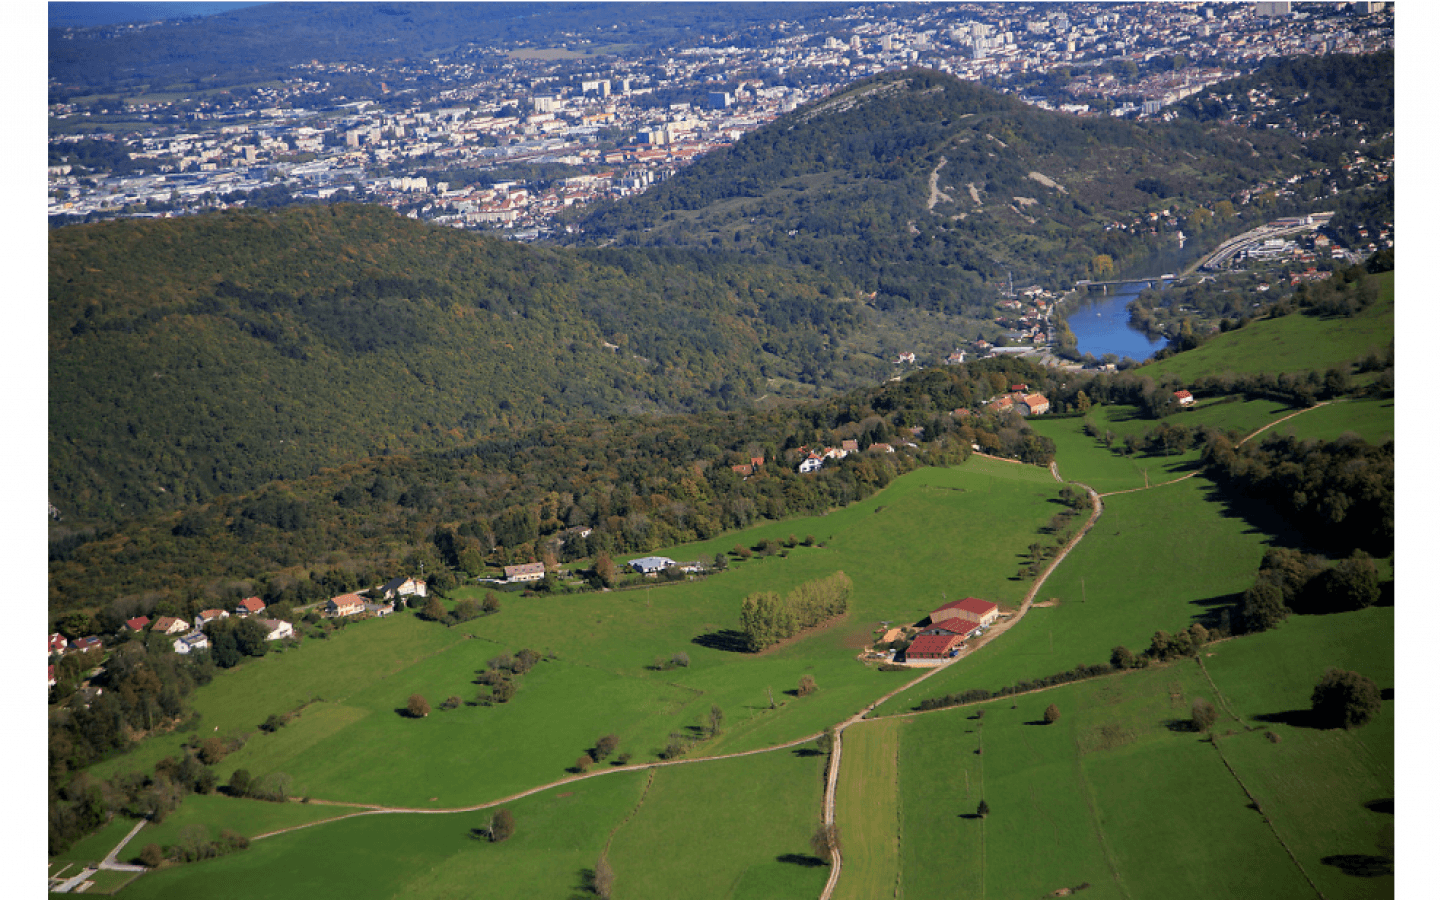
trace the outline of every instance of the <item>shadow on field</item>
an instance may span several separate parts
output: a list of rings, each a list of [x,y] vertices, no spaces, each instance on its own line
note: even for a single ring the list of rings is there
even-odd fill
[[[1325,864],[1338,868],[1347,875],[1359,878],[1370,878],[1394,875],[1393,860],[1383,856],[1360,854],[1343,854],[1324,857],[1321,861]]]
[[[1227,491],[1217,484],[1205,492],[1205,500],[1220,507],[1224,517],[1244,520],[1250,527],[1246,534],[1262,534],[1267,536],[1269,545],[1301,550],[1307,550],[1306,543],[1298,531],[1291,526],[1275,509],[1272,505],[1262,500],[1251,498],[1236,491]]]
[[[827,865],[825,861],[812,855],[791,853],[775,857],[778,862],[791,864],[809,868],[821,867]]]
[[[1293,727],[1325,730],[1325,726],[1322,720],[1316,716],[1313,710],[1306,708],[1257,715],[1252,718],[1260,722],[1285,724]]]
[[[1393,797],[1388,797],[1365,802],[1364,807],[1373,812],[1391,815],[1394,815],[1394,801]]]
[[[692,639],[692,643],[708,648],[727,652],[740,653],[749,653],[747,636],[742,632],[731,629],[725,629],[720,631],[697,636]]]
[[[811,758],[826,755],[820,750],[813,747],[799,747],[792,751],[795,756],[803,758]]]

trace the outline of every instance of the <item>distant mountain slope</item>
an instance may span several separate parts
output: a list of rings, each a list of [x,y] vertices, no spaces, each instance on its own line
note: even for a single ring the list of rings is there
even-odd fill
[[[1138,124],[1107,117],[1082,118],[1028,107],[1017,99],[931,71],[911,70],[872,78],[761,127],[729,149],[710,154],[642,196],[577,214],[583,241],[632,245],[724,246],[776,261],[814,266],[849,277],[865,291],[879,291],[878,305],[918,305],[955,312],[982,299],[989,303],[1011,275],[1017,284],[1035,281],[1058,286],[1096,273],[1096,256],[1109,256],[1119,270],[1161,255],[1176,246],[1173,232],[1135,234],[1112,227],[1166,208],[1182,212],[1226,198],[1268,177],[1303,167],[1304,146],[1288,135],[1186,123]]]
[[[775,269],[710,260],[665,260],[663,254],[557,251],[423,225],[378,207],[336,206],[73,227],[50,234],[49,402],[51,500],[69,517],[121,517],[152,507],[173,507],[379,453],[443,447],[537,423],[586,416],[715,408],[765,393],[765,377],[812,378],[833,372],[839,340],[860,320],[850,306],[825,298],[820,287]]]

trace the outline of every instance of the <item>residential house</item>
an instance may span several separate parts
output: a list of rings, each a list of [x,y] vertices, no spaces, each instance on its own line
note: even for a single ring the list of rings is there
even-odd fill
[[[930,614],[930,621],[932,625],[953,617],[960,617],[967,621],[983,625],[988,625],[995,621],[999,614],[998,606],[994,603],[971,597],[960,600],[952,601],[941,606]]]
[[[294,638],[294,631],[292,623],[276,619],[258,619],[259,623],[268,630],[266,640],[277,640]]]
[[[897,365],[902,364],[914,364],[916,361],[916,355],[912,352],[904,352],[899,354],[896,363]]]
[[[755,456],[751,457],[750,464],[757,470],[763,467],[765,463],[765,458],[762,454],[761,456]]]
[[[168,635],[184,634],[189,629],[189,625],[182,619],[175,617],[164,616],[157,619],[152,626],[152,631]]]
[[[545,575],[544,562],[533,562],[524,564],[505,566],[503,568],[506,581],[515,583],[539,581],[544,579]]]
[[[877,442],[870,445],[868,452],[874,453],[879,452],[894,453],[895,451],[893,446],[888,443],[881,443]]]
[[[395,609],[394,602],[385,602],[375,603],[367,602],[365,605],[365,612],[375,617],[383,617],[391,615]]]
[[[196,630],[173,641],[174,651],[179,654],[187,654],[195,650],[208,649],[209,645],[208,638],[203,631]]]
[[[134,632],[141,632],[149,625],[151,620],[145,616],[138,616],[125,621],[124,628]]]
[[[49,634],[48,648],[49,647],[48,653],[54,655],[63,655],[66,650],[70,648],[70,643],[62,634],[56,633]]]
[[[946,365],[954,365],[963,364],[965,360],[965,356],[964,352],[957,349],[946,357],[944,361]]]
[[[841,441],[841,449],[847,453],[859,452],[859,445],[857,439],[846,439]]]
[[[968,409],[960,408],[952,410],[952,417],[957,418],[965,418],[972,415],[972,411]]]
[[[413,595],[423,597],[427,596],[427,584],[422,580],[410,577],[399,576],[390,580],[380,587],[380,591],[382,598],[389,600],[400,597]]]
[[[748,477],[754,474],[754,466],[751,464],[739,464],[731,466],[732,470],[733,471],[742,476]]]
[[[959,647],[963,640],[962,636],[951,634],[923,634],[915,638],[904,654],[905,660],[934,659],[942,659],[950,655],[952,651]]]
[[[72,641],[69,649],[79,652],[85,652],[104,648],[100,638],[95,636],[88,636],[78,638]]]
[[[195,617],[194,622],[196,628],[200,628],[212,621],[230,617],[227,611],[216,609],[203,610],[203,611]]]
[[[1195,400],[1192,394],[1187,390],[1179,390],[1174,392],[1173,397],[1177,404],[1183,407],[1193,406]]]
[[[817,471],[823,467],[824,462],[824,458],[813,453],[800,463],[797,471],[801,474],[807,474]]]
[[[1002,413],[1010,409],[1014,406],[1014,401],[1011,396],[1006,395],[998,398],[986,405],[986,409],[995,413]]]
[[[639,573],[647,575],[655,574],[676,565],[674,560],[664,557],[653,556],[631,560],[628,564]]]
[[[240,616],[245,616],[257,614],[265,609],[266,605],[259,597],[251,597],[240,601],[235,610],[235,615]]]
[[[355,593],[348,593],[331,598],[324,606],[323,611],[325,616],[335,618],[358,614],[364,611],[364,599]]]

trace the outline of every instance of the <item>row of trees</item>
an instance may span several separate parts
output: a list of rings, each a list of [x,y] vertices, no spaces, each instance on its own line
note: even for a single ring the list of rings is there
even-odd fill
[[[741,608],[741,628],[749,650],[758,652],[803,630],[844,614],[848,608],[848,601],[852,587],[851,579],[841,571],[830,576],[799,585],[783,597],[775,592],[760,592],[744,597]]]
[[[1322,557],[1306,554],[1291,548],[1273,547],[1266,550],[1254,584],[1243,593],[1240,611],[1247,631],[1263,631],[1275,627],[1291,613],[1316,614],[1356,610],[1371,607],[1381,599],[1382,591],[1374,561],[1367,553],[1357,549],[1348,557],[1330,566]]]

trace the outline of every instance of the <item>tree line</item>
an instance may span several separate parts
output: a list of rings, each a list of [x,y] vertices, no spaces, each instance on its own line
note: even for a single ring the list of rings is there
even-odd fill
[[[783,596],[775,592],[758,592],[745,597],[741,606],[740,619],[748,650],[758,652],[801,631],[842,615],[846,612],[852,587],[851,579],[841,571],[830,576],[800,585]]]

